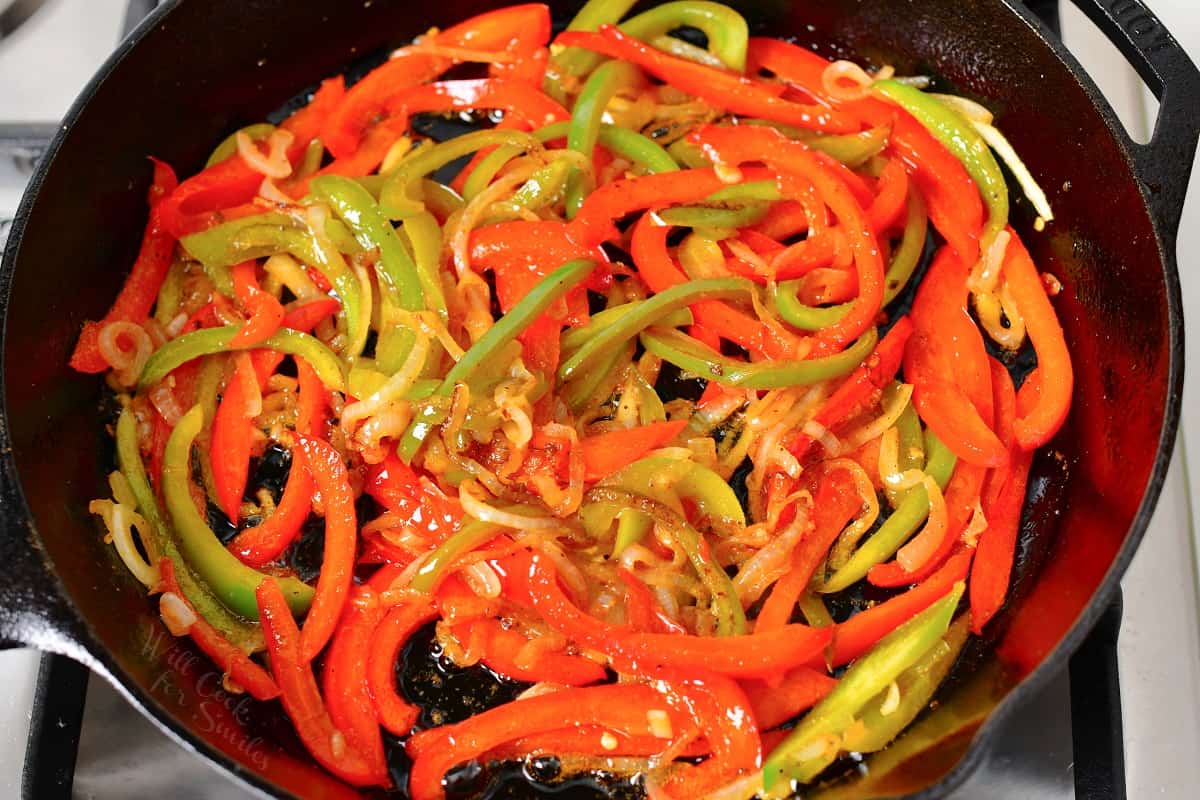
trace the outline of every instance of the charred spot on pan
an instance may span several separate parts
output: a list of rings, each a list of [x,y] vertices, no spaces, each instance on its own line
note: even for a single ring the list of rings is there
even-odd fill
[[[635,800],[645,797],[644,791],[637,780],[602,771],[562,775],[563,764],[556,757],[539,757],[522,761],[491,762],[481,765],[476,762],[460,765],[446,775],[447,800],[528,800],[532,798],[561,798],[573,800]],[[542,778],[529,766],[532,761],[540,761],[557,768],[548,777]]]
[[[223,544],[228,544],[236,535],[238,531],[237,527],[222,510],[209,500],[206,504],[206,519],[211,530]]]
[[[299,579],[305,582],[311,582],[319,576],[321,564],[324,556],[325,526],[322,518],[312,515],[306,521],[297,540],[288,550],[286,556],[287,564],[296,574]]]
[[[292,458],[290,451],[278,444],[273,443],[266,448],[262,455],[252,464],[251,479],[248,483],[244,499],[255,501],[258,489],[268,489],[277,504],[279,502],[290,473]]]

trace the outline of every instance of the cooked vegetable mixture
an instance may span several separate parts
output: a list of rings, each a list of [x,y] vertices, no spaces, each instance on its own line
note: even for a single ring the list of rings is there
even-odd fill
[[[438,800],[455,766],[557,755],[567,770],[600,769],[634,778],[651,797],[775,798],[817,781],[841,755],[882,750],[928,706],[962,649],[1005,605],[1032,455],[1063,425],[1072,391],[1072,363],[1050,298],[1062,287],[1039,272],[1010,223],[1004,162],[1044,226],[1053,218],[1045,197],[982,105],[928,91],[928,79],[831,61],[783,40],[751,37],[737,12],[710,1],[669,2],[627,19],[631,0],[591,0],[557,38],[546,5],[507,7],[419,37],[353,85],[331,77],[289,118],[242,128],[217,146],[204,169],[183,181],[156,159],[143,247],[109,314],[84,328],[70,365],[106,377],[120,404],[110,498],[92,502],[120,559],[153,596],[171,633],[190,637],[225,673],[229,690],[280,703],[315,760],[350,785],[391,787],[383,731],[398,737],[413,766],[404,791],[417,800]],[[420,729],[418,708],[397,684],[398,661],[409,639],[430,623],[445,657],[529,686],[519,697],[454,723]],[[1031,348],[1037,365],[1017,386],[997,354]],[[867,588],[872,600],[836,622],[827,603]],[[315,541],[319,557],[305,569],[295,554],[302,541]],[[445,139],[446,116],[474,129]]]

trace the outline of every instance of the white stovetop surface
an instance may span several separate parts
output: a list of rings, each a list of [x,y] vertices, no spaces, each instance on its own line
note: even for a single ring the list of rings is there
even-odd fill
[[[1190,501],[1200,493],[1200,465],[1189,472],[1187,455],[1200,460],[1200,254],[1200,163],[1194,175],[1178,243],[1185,304],[1191,319],[1187,340],[1188,377],[1185,390],[1183,431],[1159,506],[1146,539],[1124,581],[1125,613],[1119,652],[1124,713],[1127,784],[1130,797],[1192,798],[1200,779],[1200,639],[1200,599],[1197,592],[1196,530],[1200,530],[1200,505]],[[53,0],[9,40],[0,43],[0,120],[42,122],[58,119],[116,42],[127,0]],[[1134,137],[1144,140],[1150,104],[1148,93],[1114,50],[1067,0],[1063,2],[1064,34],[1070,46],[1102,88]],[[0,697],[0,796],[18,796],[38,654],[28,651],[0,652],[0,680],[6,688]],[[1191,53],[1200,55],[1200,19],[1194,0],[1150,0],[1158,16]],[[0,186],[0,214],[13,212],[18,198]]]

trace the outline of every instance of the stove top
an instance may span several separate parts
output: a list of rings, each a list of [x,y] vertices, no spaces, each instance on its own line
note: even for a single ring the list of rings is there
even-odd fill
[[[954,797],[958,800],[1022,796],[1037,800],[1192,797],[1200,781],[1200,637],[1200,595],[1197,590],[1195,518],[1189,497],[1200,488],[1200,473],[1188,480],[1186,437],[1200,437],[1200,401],[1184,402],[1184,427],[1154,520],[1123,584],[1123,600],[1110,610],[1070,666],[1013,716],[987,762]],[[0,676],[8,690],[0,701],[0,795],[42,798],[109,798],[165,796],[194,799],[250,797],[247,792],[168,739],[102,681],[69,660],[24,651],[0,652]],[[35,1],[0,4],[0,105],[0,247],[23,188],[59,118],[120,37],[156,5],[158,0],[52,0],[34,14]],[[1062,10],[1063,38],[1104,91],[1135,140],[1147,129],[1147,92],[1109,43],[1068,3]],[[1187,13],[1192,0],[1157,0],[1155,8],[1166,25],[1195,50],[1200,50],[1200,22]],[[1200,274],[1181,265],[1188,308],[1200,308]],[[1186,208],[1180,253],[1193,252],[1182,243],[1200,229],[1200,202]],[[1057,0],[1027,0],[1030,7],[1057,23]],[[1200,452],[1200,439],[1192,438],[1191,453]],[[1194,377],[1191,397],[1200,392]],[[1200,337],[1192,335],[1193,354]]]

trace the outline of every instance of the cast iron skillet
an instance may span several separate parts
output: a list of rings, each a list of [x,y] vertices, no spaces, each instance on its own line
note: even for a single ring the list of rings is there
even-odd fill
[[[985,101],[1049,193],[1059,219],[1043,234],[1032,234],[1029,207],[1018,202],[1013,216],[1042,267],[1058,276],[1066,289],[1056,302],[1076,361],[1077,379],[1072,417],[1049,454],[1037,460],[1012,600],[927,716],[879,760],[856,794],[944,796],[979,764],[1004,715],[1059,669],[1110,602],[1151,516],[1175,439],[1182,386],[1183,323],[1174,244],[1198,130],[1200,75],[1174,40],[1139,0],[1074,0],[1122,51],[1162,103],[1150,144],[1133,144],[1078,63],[1021,7],[999,0],[748,0],[735,3],[759,32],[796,38],[829,54],[848,54],[940,77],[949,87]],[[109,60],[70,111],[21,205],[3,261],[0,306],[4,316],[3,369],[4,415],[0,425],[1,564],[0,634],[7,642],[70,655],[104,676],[168,733],[238,779],[267,794],[333,797],[351,794],[307,759],[276,705],[252,706],[220,695],[214,674],[187,644],[171,640],[141,589],[103,543],[85,507],[101,494],[112,451],[98,423],[99,380],[70,373],[65,363],[83,321],[102,316],[133,258],[145,218],[146,154],[155,154],[190,175],[220,137],[281,107],[298,89],[424,32],[500,4],[486,0],[448,0],[427,6],[388,0],[336,4],[320,0],[175,0],[151,15]],[[552,2],[556,19],[567,19],[577,2]]]

